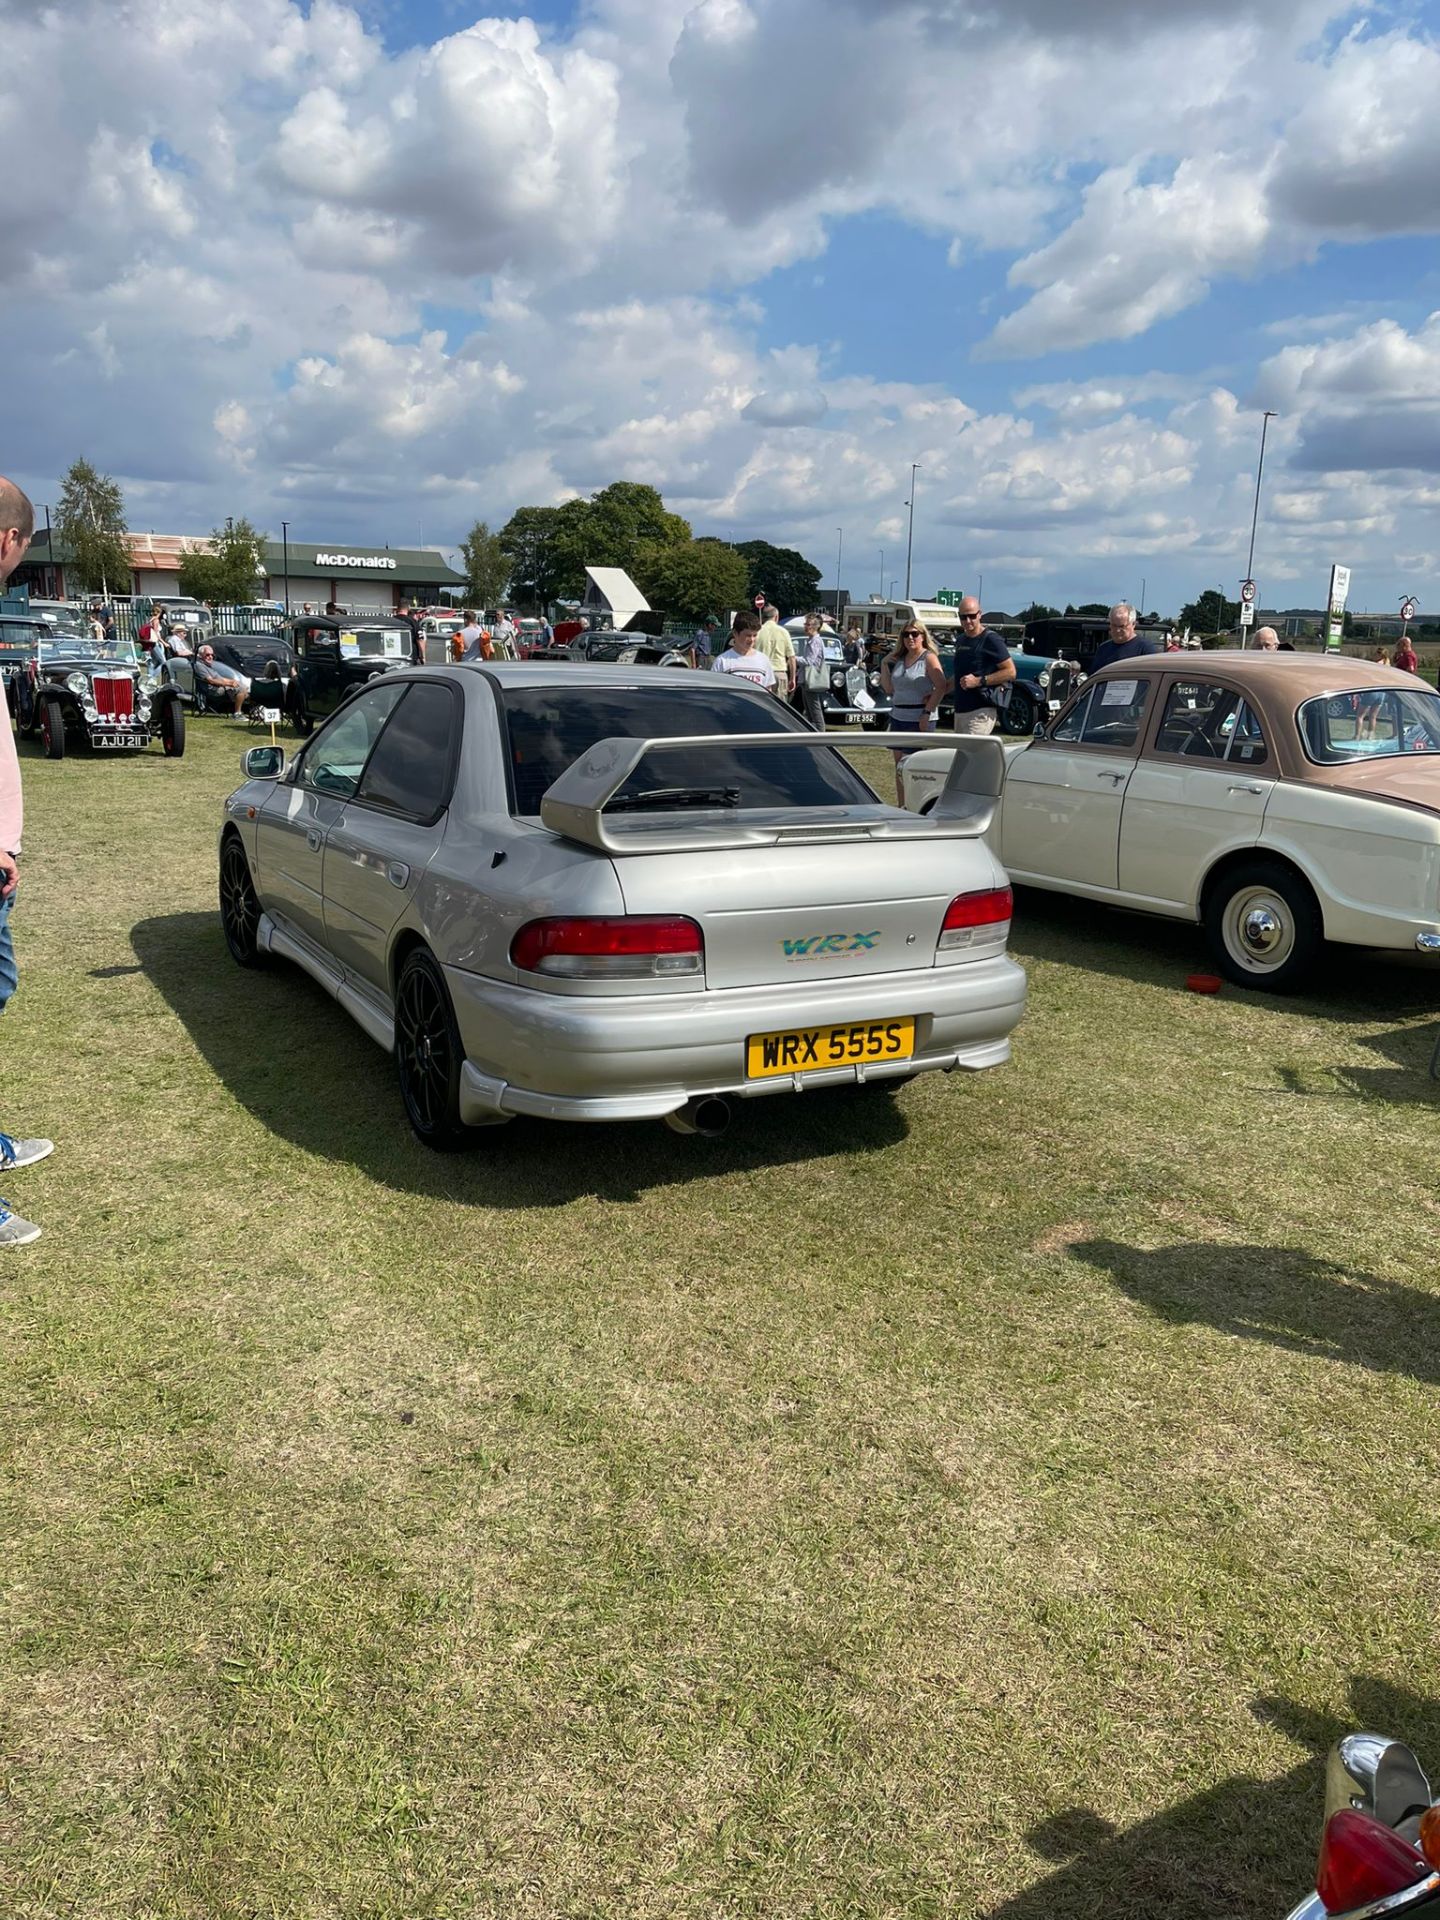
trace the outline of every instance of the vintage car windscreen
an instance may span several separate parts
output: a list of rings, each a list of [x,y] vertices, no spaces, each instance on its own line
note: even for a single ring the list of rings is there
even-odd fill
[[[49,631],[48,627],[38,622],[32,625],[17,621],[0,622],[0,656],[28,659],[35,650],[43,633]]]
[[[41,665],[63,661],[98,665],[105,664],[131,667],[139,664],[133,643],[123,639],[99,640],[90,635],[46,629],[42,631],[38,644],[38,657]]]
[[[1328,695],[1303,703],[1298,718],[1301,739],[1308,757],[1321,764],[1337,764],[1417,752],[1440,752],[1440,696],[1432,692],[1389,687]]]
[[[357,657],[408,658],[410,649],[409,629],[356,626],[342,631],[339,637],[342,656]]]
[[[653,689],[504,688],[502,694],[511,754],[516,813],[538,816],[542,794],[596,741],[611,737],[657,738],[725,733],[797,732],[778,706],[737,697],[723,688],[711,690],[685,675],[683,687],[664,678]],[[715,748],[652,751],[610,804],[617,808],[665,790],[696,795],[706,791],[717,796],[715,804],[745,808],[876,805],[875,795],[841,757],[798,746],[796,750]]]

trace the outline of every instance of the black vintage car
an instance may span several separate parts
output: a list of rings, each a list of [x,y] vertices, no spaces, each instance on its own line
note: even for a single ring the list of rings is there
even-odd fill
[[[88,745],[96,750],[143,751],[158,737],[165,755],[178,758],[185,749],[185,716],[177,688],[155,685],[142,667],[129,641],[96,640],[87,635],[60,631],[41,636],[35,655],[18,678],[15,689],[15,721],[22,736],[40,735],[47,758],[61,759],[69,746]]]
[[[285,707],[299,733],[309,734],[318,720],[328,716],[353,691],[380,673],[402,669],[412,664],[410,625],[403,619],[385,614],[357,614],[338,617],[307,615],[296,616],[282,626],[278,636],[294,653]]]

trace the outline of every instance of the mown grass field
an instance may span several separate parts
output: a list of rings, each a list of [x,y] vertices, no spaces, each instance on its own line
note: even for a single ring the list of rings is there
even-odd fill
[[[1342,1727],[1378,1722],[1440,1761],[1436,1658],[1440,1337],[1434,976],[1350,955],[1303,1001],[1186,994],[1196,936],[1055,901],[1024,900],[1014,939],[1032,987],[1012,1066],[975,1078],[925,1077],[893,1099],[850,1093],[758,1102],[715,1144],[648,1127],[577,1131],[517,1122],[462,1160],[431,1158],[402,1129],[388,1061],[300,974],[235,970],[214,914],[216,801],[235,782],[241,730],[202,723],[183,762],[26,759],[29,855],[16,927],[23,985],[0,1029],[0,1125],[55,1135],[58,1154],[4,1189],[47,1233],[1,1265],[0,1911],[16,1920],[478,1920],[482,1916],[984,1916],[986,1920],[1195,1920],[1283,1913],[1306,1885],[1318,1832],[1322,1748]]]

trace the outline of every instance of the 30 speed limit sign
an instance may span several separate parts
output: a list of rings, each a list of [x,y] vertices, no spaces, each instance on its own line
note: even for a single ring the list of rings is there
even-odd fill
[[[1418,602],[1411,596],[1401,603],[1400,612],[1402,621],[1407,622],[1414,619],[1418,609]]]
[[[1241,583],[1240,593],[1241,601],[1246,605],[1252,605],[1256,596],[1256,585],[1253,579],[1248,579]]]

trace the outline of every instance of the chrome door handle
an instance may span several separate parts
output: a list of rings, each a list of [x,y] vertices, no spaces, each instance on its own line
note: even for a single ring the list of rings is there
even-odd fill
[[[309,829],[306,836],[309,849],[317,852],[321,849],[323,842],[323,834],[317,830]]]
[[[393,861],[388,865],[386,876],[390,883],[396,887],[402,889],[408,884],[410,873],[408,865],[398,861]]]
[[[1236,784],[1228,786],[1228,793],[1245,793],[1258,796],[1263,794],[1264,788],[1259,785],[1240,785]]]

